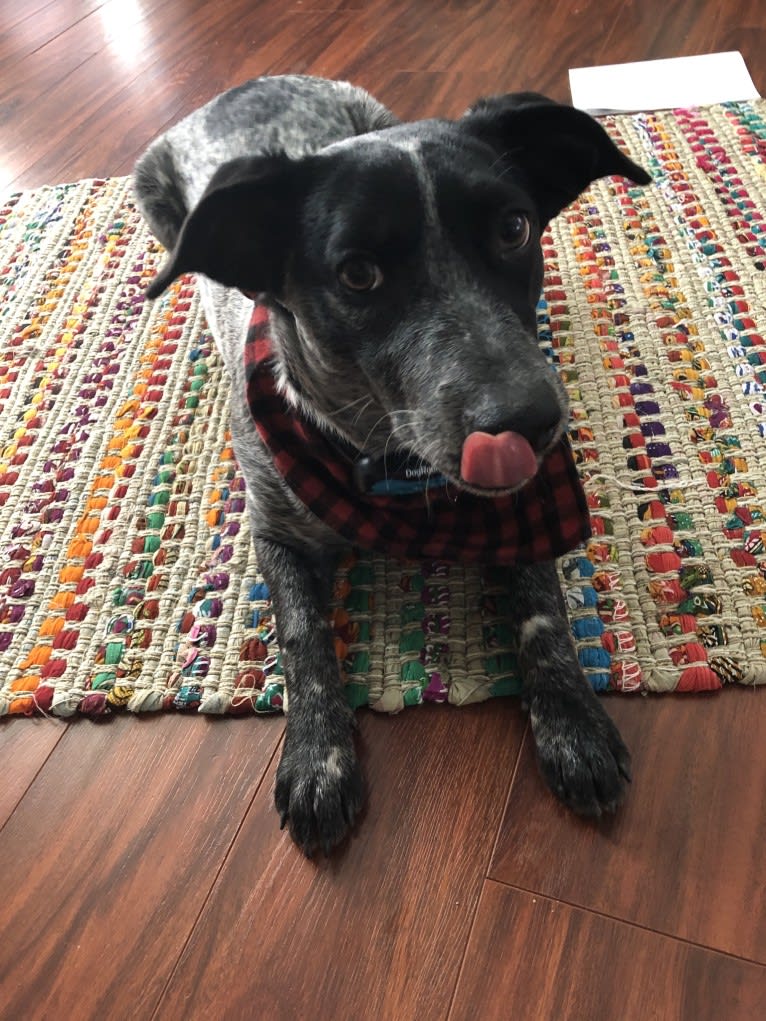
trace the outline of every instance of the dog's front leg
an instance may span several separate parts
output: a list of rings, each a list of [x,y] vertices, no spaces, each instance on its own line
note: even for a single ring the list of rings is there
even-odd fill
[[[539,765],[546,782],[564,803],[580,814],[597,816],[606,811],[614,811],[624,795],[626,781],[630,781],[630,757],[616,727],[604,709],[579,665],[556,570],[553,562],[514,568],[511,574],[511,588],[518,619],[519,660]]]
[[[346,836],[363,801],[363,782],[353,743],[354,718],[344,694],[326,610],[332,583],[332,566],[329,559],[325,561],[276,542],[256,537],[255,544],[260,568],[271,591],[289,699],[285,740],[276,780],[275,801],[283,826],[288,822],[291,836],[308,857],[319,847],[327,853]]]

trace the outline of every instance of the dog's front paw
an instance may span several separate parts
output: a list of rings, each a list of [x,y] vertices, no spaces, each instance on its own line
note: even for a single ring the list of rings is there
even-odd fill
[[[579,814],[598,817],[604,812],[613,812],[623,800],[627,783],[630,779],[630,755],[616,727],[595,696],[588,692],[548,692],[535,693],[530,703],[530,716],[540,769],[547,783],[562,802]]]
[[[282,828],[288,823],[291,836],[308,858],[319,848],[327,855],[345,837],[363,803],[363,784],[362,775],[350,735],[332,744],[291,735],[289,725],[285,745],[277,772],[275,802]]]

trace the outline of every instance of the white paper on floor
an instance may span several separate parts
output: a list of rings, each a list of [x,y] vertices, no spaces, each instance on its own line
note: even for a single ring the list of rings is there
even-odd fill
[[[760,97],[739,51],[573,69],[568,70],[573,106],[594,114],[666,109],[706,105],[723,102],[756,99]]]

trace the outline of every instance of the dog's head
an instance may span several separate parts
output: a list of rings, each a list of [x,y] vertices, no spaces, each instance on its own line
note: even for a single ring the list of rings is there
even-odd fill
[[[196,208],[187,217],[173,254],[147,292],[154,298],[177,276],[190,270],[262,298],[272,309],[277,377],[286,397],[363,451],[373,454],[404,447],[465,488],[491,494],[517,488],[533,474],[542,456],[560,439],[567,423],[566,393],[538,347],[535,314],[543,276],[540,236],[547,223],[595,179],[618,174],[645,185],[650,176],[617,149],[602,127],[584,113],[529,93],[481,100],[457,121],[426,121],[401,125],[351,138],[295,161],[281,153],[234,160],[219,169]]]

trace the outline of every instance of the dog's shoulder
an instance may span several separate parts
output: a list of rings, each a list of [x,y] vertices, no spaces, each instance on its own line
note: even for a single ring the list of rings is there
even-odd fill
[[[381,129],[398,123],[393,114],[365,90],[347,82],[297,75],[284,75],[254,79],[223,93],[169,131],[175,146],[184,145],[185,128],[192,127],[196,141],[200,123],[204,124],[204,136],[211,142],[222,141],[238,150],[234,155],[249,155],[277,148],[297,156],[313,151],[339,139]]]

